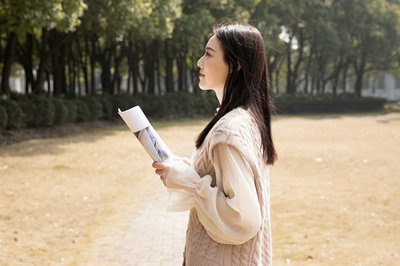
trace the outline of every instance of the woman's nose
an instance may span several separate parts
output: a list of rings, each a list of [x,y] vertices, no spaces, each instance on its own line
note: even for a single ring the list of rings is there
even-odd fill
[[[201,67],[203,55],[197,62],[197,65],[200,69]]]

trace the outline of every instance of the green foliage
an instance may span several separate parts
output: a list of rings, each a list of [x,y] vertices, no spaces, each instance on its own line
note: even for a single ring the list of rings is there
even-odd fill
[[[38,125],[37,116],[38,118],[38,113],[37,108],[35,104],[32,100],[32,97],[22,97],[18,99],[18,103],[24,114],[24,124],[28,127],[34,127]]]
[[[55,28],[61,31],[72,31],[80,22],[79,18],[83,13],[84,9],[87,7],[83,0],[37,0],[19,1],[2,1],[0,9],[0,19],[2,22],[0,25],[0,31],[11,32],[15,32],[20,35],[27,33],[32,33],[37,29],[48,29]]]
[[[76,121],[79,122],[85,122],[90,120],[91,115],[88,104],[84,100],[80,99],[75,99],[74,101],[76,104],[77,108],[77,112]]]
[[[205,92],[195,97],[200,97],[199,100],[195,101],[195,110],[197,110],[197,114],[204,115],[210,115],[216,112],[216,109],[219,105],[218,100],[214,92]]]
[[[107,95],[103,95],[105,96],[100,96],[96,98],[100,101],[100,102],[102,106],[102,114],[101,118],[105,119],[109,119],[112,118],[113,114],[112,112],[113,110],[113,106]]]
[[[22,110],[19,106],[17,102],[13,100],[0,100],[0,106],[1,106],[6,110],[8,119],[7,122],[6,128],[9,129],[16,129],[21,128],[24,124],[23,125],[24,114]]]
[[[0,105],[0,132],[2,131],[6,128],[8,120],[8,116],[6,110],[3,106]]]
[[[331,95],[312,96],[310,95],[301,94],[291,97],[286,95],[277,97],[273,100],[278,113],[286,114],[309,113],[337,113],[360,112],[370,112],[382,110],[386,100],[384,99],[365,97],[361,98],[357,97],[353,94],[344,94],[339,97],[335,97]]]
[[[49,98],[44,96],[37,96],[32,99],[34,104],[35,104],[37,113],[36,122],[37,120],[37,125],[42,126],[50,126],[54,124],[55,114],[55,107],[53,103],[52,99]]]
[[[68,115],[66,121],[67,122],[73,123],[76,122],[77,118],[77,115],[78,109],[77,105],[75,101],[71,99],[65,99],[67,100],[63,100],[65,105],[67,109],[67,113]]]
[[[54,124],[59,125],[61,125],[65,123],[68,119],[68,109],[63,100],[55,98],[54,97],[53,102],[55,109],[55,111]]]
[[[87,96],[82,99],[86,102],[86,103],[89,109],[90,114],[89,119],[90,120],[96,120],[100,119],[103,115],[103,109],[102,105],[100,101],[97,97],[93,96]]]
[[[182,92],[175,92],[173,93],[166,93],[165,95],[156,97],[152,96],[141,95],[141,99],[138,101],[138,105],[140,105],[144,113],[149,116],[163,118],[186,117],[193,117],[197,115],[211,115],[215,113],[218,103],[214,93],[204,92],[198,95]]]

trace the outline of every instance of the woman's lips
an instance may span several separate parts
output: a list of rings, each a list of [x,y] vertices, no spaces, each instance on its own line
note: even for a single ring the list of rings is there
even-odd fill
[[[206,76],[204,74],[200,74],[199,77],[200,78]]]

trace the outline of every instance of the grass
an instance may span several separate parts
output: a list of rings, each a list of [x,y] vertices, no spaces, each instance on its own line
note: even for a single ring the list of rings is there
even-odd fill
[[[272,226],[274,265],[391,265],[396,264],[400,258],[400,215],[398,211],[400,184],[400,114],[394,113],[312,116],[280,116],[273,121],[273,135],[279,159],[270,169]],[[117,221],[135,213],[132,202],[147,200],[150,196],[141,187],[148,178],[154,176],[150,158],[126,127],[121,125],[50,139],[35,139],[0,147],[0,264],[11,265],[26,264],[91,264],[100,258],[93,258],[92,247],[101,230],[112,228]],[[177,155],[189,157],[194,148],[194,139],[208,121],[203,119],[191,119],[172,122],[154,121],[153,125],[164,140]]]

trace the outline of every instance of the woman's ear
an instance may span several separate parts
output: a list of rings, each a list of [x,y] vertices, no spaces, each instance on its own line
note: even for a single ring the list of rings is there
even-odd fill
[[[238,63],[238,72],[241,68],[241,66],[239,62]]]

